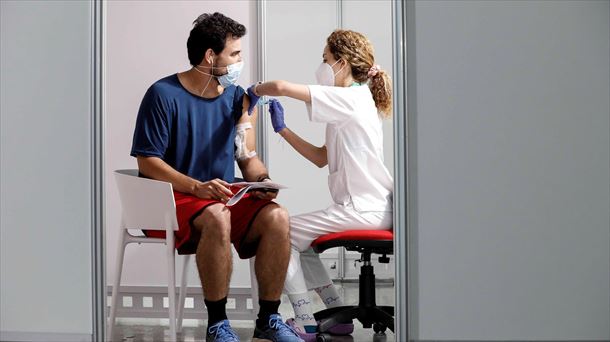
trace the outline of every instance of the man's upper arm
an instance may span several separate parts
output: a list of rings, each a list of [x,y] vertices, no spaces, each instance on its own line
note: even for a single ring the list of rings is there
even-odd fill
[[[248,113],[248,108],[250,101],[249,97],[246,94],[243,99],[241,116],[238,121],[238,124],[251,123],[252,128],[247,130],[246,141],[247,146],[249,151],[256,151],[256,125],[258,114],[257,108],[254,109],[251,116]]]
[[[238,164],[245,179],[249,181],[255,181],[259,178],[264,175],[267,177],[267,169],[256,154],[254,157],[238,160]],[[250,99],[244,96],[242,114],[237,124],[250,123],[253,127],[247,130],[246,138],[247,150],[252,151],[256,151],[256,121],[259,113],[255,110],[251,116],[248,114],[247,110]]]

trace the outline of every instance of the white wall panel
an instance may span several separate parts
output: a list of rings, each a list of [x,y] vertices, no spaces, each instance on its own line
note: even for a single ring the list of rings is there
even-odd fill
[[[266,54],[267,80],[281,79],[304,84],[315,84],[315,71],[321,62],[323,50],[326,43],[326,38],[336,27],[336,5],[334,1],[268,1],[266,15]],[[324,208],[332,203],[327,184],[328,169],[324,168],[320,169],[300,155],[270,127],[268,135],[268,150],[270,174],[273,179],[290,187],[280,193],[279,200],[289,211],[291,215],[303,213]],[[311,123],[308,118],[306,108],[303,102],[284,97],[279,98],[285,110],[285,122],[288,127],[303,138],[316,146],[322,146],[324,141],[325,124]]]
[[[87,1],[0,1],[0,63],[1,67],[0,100],[1,195],[0,220],[0,340],[27,338],[33,340],[67,339],[91,339],[92,329],[91,202],[91,119],[92,7]]]
[[[610,114],[610,30],[609,1],[417,1],[415,7],[415,31],[407,31],[407,43],[415,48],[416,60],[409,67],[416,78],[414,121],[416,136],[408,139],[416,143],[413,169],[416,173],[417,225],[417,307],[412,309],[418,320],[415,338],[432,340],[610,340],[610,225],[608,211],[610,204],[609,118]]]

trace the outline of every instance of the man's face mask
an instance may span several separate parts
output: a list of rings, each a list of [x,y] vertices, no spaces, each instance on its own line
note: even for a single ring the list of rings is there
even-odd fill
[[[230,64],[226,66],[227,72],[226,74],[220,76],[214,75],[222,87],[226,88],[232,85],[236,84],[244,65],[244,61],[241,61],[236,63]],[[212,67],[215,68],[217,67]]]
[[[322,62],[316,71],[315,74],[318,85],[329,86],[335,86],[335,76],[344,68],[342,67],[336,74],[333,70],[332,67],[340,61],[338,60],[332,65]]]
[[[212,67],[211,75],[198,69],[199,66],[195,66],[195,70],[203,74],[215,77],[219,83],[222,87],[226,88],[236,83],[244,66],[244,62],[242,61],[236,63],[230,64],[225,67],[215,67],[212,59]],[[213,69],[224,69],[226,67],[227,73],[223,75],[216,75],[213,71]],[[209,83],[209,80],[202,92],[202,95]]]

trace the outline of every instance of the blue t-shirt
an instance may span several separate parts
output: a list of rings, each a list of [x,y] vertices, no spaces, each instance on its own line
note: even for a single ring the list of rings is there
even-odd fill
[[[157,156],[178,171],[200,181],[206,181],[217,178],[230,182],[234,181],[234,152],[235,126],[242,113],[243,88],[234,85],[224,89],[223,93],[217,97],[208,99],[191,94],[180,84],[177,73],[155,82],[147,91],[140,105],[134,132],[131,156]]]

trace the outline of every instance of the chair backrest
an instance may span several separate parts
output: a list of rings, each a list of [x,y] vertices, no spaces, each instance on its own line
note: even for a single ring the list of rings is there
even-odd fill
[[[178,230],[178,226],[174,198],[171,183],[138,177],[138,170],[130,169],[123,170],[114,170],[115,178],[118,188],[122,211],[122,229]]]

